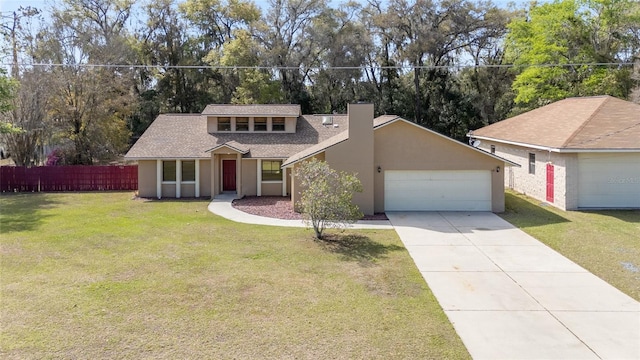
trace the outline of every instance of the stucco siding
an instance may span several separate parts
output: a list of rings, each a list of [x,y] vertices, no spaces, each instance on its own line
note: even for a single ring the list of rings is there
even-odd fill
[[[157,164],[156,160],[139,160],[138,163],[138,196],[143,197],[152,198],[157,196]]]
[[[162,197],[165,198],[175,198],[176,196],[176,187],[175,183],[171,184],[162,184]]]
[[[243,196],[257,196],[257,160],[242,159],[242,182]]]
[[[199,164],[200,168],[200,197],[211,197],[211,187],[212,183],[211,178],[211,160],[200,160]]]
[[[491,171],[492,211],[497,212],[504,212],[504,178],[502,174],[504,166],[504,162],[486,156],[463,145],[429,132],[420,130],[413,125],[402,121],[397,121],[375,131],[374,161],[375,175],[375,212],[384,212],[384,171],[393,170],[484,170]],[[499,165],[500,173],[495,172]],[[377,167],[380,167],[381,171],[377,173]]]
[[[294,210],[299,213],[301,210],[298,205],[300,199],[302,194],[303,188],[299,177],[293,176],[299,167],[301,163],[297,163],[291,168],[289,168],[289,172],[292,181],[289,181],[291,200],[294,205]],[[321,161],[325,161],[325,153],[323,152],[311,157]]]
[[[263,182],[262,185],[262,196],[282,196],[282,182]]]
[[[362,184],[363,192],[354,194],[353,202],[358,205],[361,211],[365,214],[369,215],[374,213],[374,163],[372,154],[374,147],[374,139],[372,123],[374,107],[370,104],[349,104],[348,108],[349,118],[349,139],[334,146],[327,149],[325,153],[325,157],[330,167],[338,171],[345,171],[351,173],[356,173]]]
[[[184,198],[191,198],[195,197],[195,184],[183,184],[185,183],[181,184],[181,197]]]
[[[288,168],[284,170],[286,171],[285,172],[284,175],[287,181],[286,186],[286,193],[287,195],[291,195],[292,183],[292,169]]]

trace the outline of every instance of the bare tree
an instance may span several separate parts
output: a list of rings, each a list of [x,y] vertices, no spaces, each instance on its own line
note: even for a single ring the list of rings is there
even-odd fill
[[[48,131],[47,130],[46,117],[48,85],[43,72],[36,69],[22,72],[21,81],[13,101],[12,109],[4,115],[5,121],[17,127],[19,131],[3,134],[2,139],[15,164],[19,166],[28,166],[39,165],[44,159],[43,148]]]

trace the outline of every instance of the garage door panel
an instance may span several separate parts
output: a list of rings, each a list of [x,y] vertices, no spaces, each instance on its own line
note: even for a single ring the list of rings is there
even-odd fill
[[[491,177],[489,171],[385,171],[385,211],[392,211],[487,211],[491,211]]]
[[[583,154],[579,155],[578,178],[578,207],[583,208],[640,208],[640,154],[628,153],[619,153],[617,154]]]

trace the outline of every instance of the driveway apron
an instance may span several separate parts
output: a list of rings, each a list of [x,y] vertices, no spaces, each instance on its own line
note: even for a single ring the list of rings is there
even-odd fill
[[[484,212],[392,212],[386,214],[420,271],[473,358],[478,359],[640,359],[640,303],[492,213]]]

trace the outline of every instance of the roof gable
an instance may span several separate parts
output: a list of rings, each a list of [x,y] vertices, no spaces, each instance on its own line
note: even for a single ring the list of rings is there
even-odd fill
[[[572,98],[565,99],[473,131],[470,136],[480,138],[485,138],[499,141],[524,144],[557,149],[640,149],[640,105],[608,96]]]
[[[249,152],[249,149],[242,144],[239,143],[235,141],[230,141],[216,146],[210,149],[205,151],[206,153],[213,152],[220,149],[225,148],[235,152],[237,152],[241,154],[245,154]]]
[[[520,165],[511,161],[492,154],[485,151],[457,141],[451,138],[429,129],[395,115],[384,115],[374,119],[373,123],[374,131],[399,121],[406,123],[452,143],[492,158],[505,162],[506,165],[520,167]],[[283,163],[282,167],[288,167],[293,165],[296,163],[323,152],[329,148],[342,142],[348,140],[348,132],[345,131],[328,139],[323,142],[311,147],[291,156]]]

